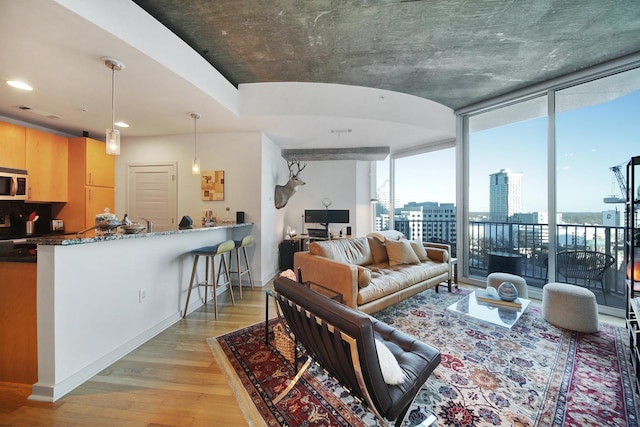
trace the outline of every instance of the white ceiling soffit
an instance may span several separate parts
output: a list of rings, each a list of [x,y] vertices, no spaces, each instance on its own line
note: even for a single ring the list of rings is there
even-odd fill
[[[265,132],[279,147],[290,149],[296,148],[301,149],[376,147],[391,147],[392,151],[405,149],[412,146],[426,145],[432,142],[455,138],[455,116],[453,110],[435,102],[414,96],[385,90],[336,84],[316,83],[285,82],[281,83],[265,83],[243,84],[239,85],[239,112],[241,117],[246,119],[269,120],[270,126]],[[289,140],[277,136],[281,128],[297,128],[301,131],[311,126],[318,128],[305,140]]]

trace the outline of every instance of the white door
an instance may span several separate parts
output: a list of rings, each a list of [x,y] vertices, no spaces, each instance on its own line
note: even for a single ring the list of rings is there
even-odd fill
[[[127,212],[131,221],[144,223],[143,218],[153,221],[153,231],[165,231],[174,230],[178,227],[176,222],[177,212],[177,177],[176,173],[177,167],[176,163],[162,163],[158,164],[128,164],[128,191]]]

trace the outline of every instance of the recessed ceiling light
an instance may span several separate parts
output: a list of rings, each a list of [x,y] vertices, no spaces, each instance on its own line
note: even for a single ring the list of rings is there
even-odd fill
[[[23,90],[30,91],[34,89],[31,86],[24,82],[15,80],[10,80],[12,81],[7,81],[7,84],[15,88]]]
[[[114,124],[119,127],[126,128],[130,127],[129,126],[127,123],[123,122],[115,122]]]

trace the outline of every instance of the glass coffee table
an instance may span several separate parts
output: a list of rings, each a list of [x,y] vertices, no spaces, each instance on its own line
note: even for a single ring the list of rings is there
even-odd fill
[[[462,299],[455,303],[450,305],[447,309],[456,312],[502,327],[511,328],[526,310],[530,302],[528,299],[520,298],[521,303],[521,307],[514,307],[493,303],[489,303],[481,302],[476,299],[476,292],[474,291]]]

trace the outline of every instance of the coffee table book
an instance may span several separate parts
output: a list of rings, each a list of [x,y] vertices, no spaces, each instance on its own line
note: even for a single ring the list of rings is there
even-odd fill
[[[497,295],[490,295],[487,291],[483,290],[476,290],[475,292],[477,301],[482,302],[493,304],[506,306],[518,308],[522,308],[522,304],[519,298],[513,301],[507,301],[503,300]]]

